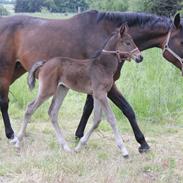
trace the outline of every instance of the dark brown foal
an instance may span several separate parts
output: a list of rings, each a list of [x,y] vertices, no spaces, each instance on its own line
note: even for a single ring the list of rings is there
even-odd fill
[[[34,87],[36,74],[38,76],[39,82],[39,89],[37,98],[33,102],[28,105],[25,115],[23,125],[18,135],[18,139],[22,140],[28,123],[33,113],[45,100],[52,96],[53,98],[51,105],[49,109],[49,114],[58,139],[59,143],[65,151],[71,151],[64,138],[62,134],[59,126],[57,120],[58,116],[58,112],[63,101],[69,89],[93,95],[94,101],[94,122],[92,128],[81,139],[75,150],[78,152],[82,145],[86,144],[90,136],[95,128],[100,124],[102,111],[106,114],[107,120],[111,126],[114,133],[117,146],[120,148],[124,157],[128,156],[128,152],[125,147],[122,139],[118,130],[116,126],[116,120],[114,115],[109,105],[107,98],[107,94],[113,85],[114,81],[114,76],[117,70],[120,61],[126,59],[132,59],[137,60],[142,57],[138,49],[133,41],[131,37],[127,32],[127,26],[121,26],[121,28],[117,30],[107,42],[104,48],[99,55],[94,58],[86,60],[77,60],[65,57],[56,57],[49,60],[47,62],[41,61],[34,64],[29,73],[28,83],[31,89]],[[19,142],[15,145],[19,146]]]

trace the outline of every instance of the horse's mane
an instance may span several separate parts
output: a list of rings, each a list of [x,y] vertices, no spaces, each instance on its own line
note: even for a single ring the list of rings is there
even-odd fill
[[[163,16],[159,16],[147,13],[140,13],[122,12],[99,12],[98,10],[97,17],[97,21],[98,23],[103,20],[106,20],[111,21],[115,23],[119,26],[124,23],[127,23],[129,27],[134,26],[143,26],[141,27],[149,26],[152,28],[158,28],[161,26],[169,28],[171,26],[172,22],[173,21],[169,18]]]

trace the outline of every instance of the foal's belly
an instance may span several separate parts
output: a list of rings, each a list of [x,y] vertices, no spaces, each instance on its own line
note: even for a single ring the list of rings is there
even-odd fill
[[[92,91],[91,81],[89,80],[84,80],[81,78],[75,78],[71,80],[69,80],[65,79],[59,82],[59,85],[63,85],[68,88],[78,92],[87,93],[85,94],[90,94],[94,93]]]

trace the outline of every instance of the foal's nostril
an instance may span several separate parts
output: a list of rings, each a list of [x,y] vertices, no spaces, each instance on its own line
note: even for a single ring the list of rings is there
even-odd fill
[[[143,61],[143,57],[144,56],[140,55],[136,58],[136,62],[139,63]]]

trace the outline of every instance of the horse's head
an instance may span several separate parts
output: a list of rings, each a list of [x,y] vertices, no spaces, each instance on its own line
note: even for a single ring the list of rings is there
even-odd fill
[[[168,33],[165,41],[163,45],[163,55],[167,60],[175,65],[182,70],[183,70],[183,21],[181,24],[180,14],[177,14],[174,19],[173,22],[173,23]]]
[[[140,51],[136,45],[135,44],[132,37],[129,35],[128,30],[128,26],[126,25],[122,25],[118,31],[118,41],[116,47],[116,48],[119,52],[120,53],[120,57],[123,59],[133,59],[138,63],[140,63],[143,59],[143,58]]]

